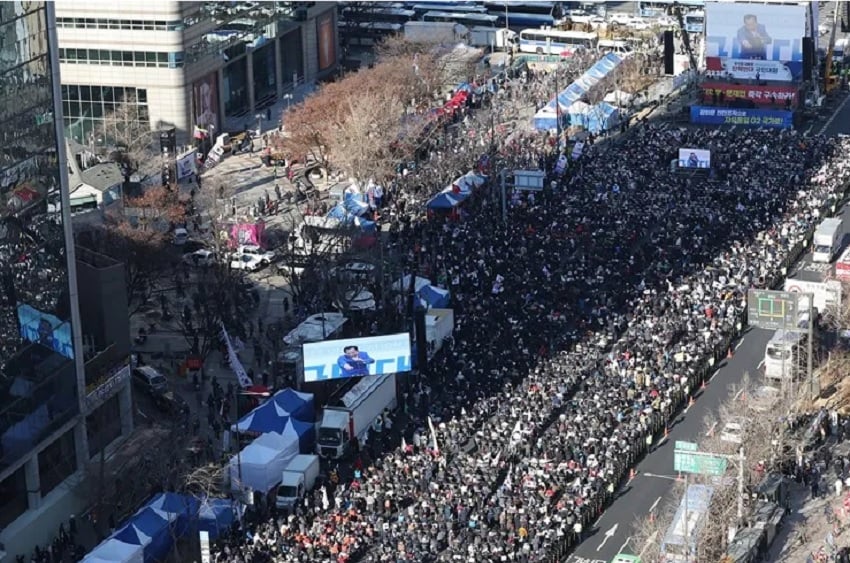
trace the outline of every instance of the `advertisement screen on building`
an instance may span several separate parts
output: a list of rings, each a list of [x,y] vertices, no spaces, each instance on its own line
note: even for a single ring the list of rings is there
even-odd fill
[[[724,105],[733,100],[748,100],[757,105],[771,105],[784,107],[789,102],[792,107],[797,107],[798,91],[794,86],[771,85],[733,84],[722,82],[703,82],[701,85],[703,102],[717,104],[722,93]]]
[[[692,148],[680,148],[679,150],[678,157],[679,167],[684,168],[710,168],[710,162],[711,154],[709,150]]]
[[[304,383],[371,375],[380,375],[411,371],[411,349],[409,333],[397,333],[388,335],[369,337],[332,340],[303,344]]]
[[[697,124],[728,125],[737,125],[755,127],[789,128],[793,126],[793,112],[780,110],[748,109],[709,107],[693,105],[690,109],[691,115],[691,122]]]
[[[200,80],[196,81],[193,85],[193,96],[195,125],[205,130],[211,126],[217,129],[219,128],[217,111],[219,106],[218,97],[217,76],[214,72],[208,74]]]
[[[799,80],[802,74],[802,40],[806,26],[806,6],[781,4],[760,4],[706,3],[707,28],[706,33],[706,70],[726,73],[737,79],[755,79],[775,81],[786,81]]]
[[[317,42],[319,70],[326,70],[332,67],[336,63],[335,44],[335,32],[333,12],[329,12],[317,20]]]
[[[69,322],[63,322],[55,316],[38,310],[26,304],[20,304],[17,309],[21,337],[25,340],[45,346],[70,359],[74,358],[71,326]]]

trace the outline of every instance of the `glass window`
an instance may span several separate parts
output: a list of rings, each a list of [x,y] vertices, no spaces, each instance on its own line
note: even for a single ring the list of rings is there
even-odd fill
[[[86,18],[84,21],[85,23],[85,27],[93,29],[97,27],[97,23],[95,19],[90,18]]]
[[[134,55],[132,51],[123,51],[122,53],[123,65],[126,66],[133,66],[133,61]]]
[[[132,20],[131,23],[131,29],[136,30],[142,30],[144,27],[144,22],[141,20]]]
[[[104,86],[102,89],[102,99],[104,102],[113,103],[115,102],[114,87]]]
[[[48,446],[38,456],[39,476],[42,498],[50,492],[69,477],[75,473],[77,469],[74,430],[72,429]]]
[[[27,510],[28,506],[28,500],[25,473],[25,468],[22,467],[0,482],[0,527],[5,527],[15,520]]]
[[[145,58],[146,62],[146,66],[151,67],[155,67],[157,59],[157,52],[145,52],[143,54]]]
[[[175,52],[171,53],[168,53],[168,63],[169,68],[179,68],[184,65],[185,53],[183,52]]]
[[[121,435],[121,426],[119,397],[116,395],[108,400],[87,417],[87,430],[89,449],[89,456],[94,457],[102,448],[107,446]]]
[[[84,102],[88,102],[92,100],[91,87],[84,85],[80,87],[80,100]]]
[[[121,20],[112,19],[108,19],[110,20],[107,20],[109,29],[121,29],[122,25],[122,24]]]
[[[156,54],[157,56],[157,66],[163,67],[167,66],[169,62],[169,58],[170,54],[168,53],[160,52]]]
[[[147,93],[146,89],[135,89],[135,96],[139,103],[147,103]]]

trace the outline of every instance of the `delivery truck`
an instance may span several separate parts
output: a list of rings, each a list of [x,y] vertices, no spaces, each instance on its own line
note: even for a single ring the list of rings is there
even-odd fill
[[[317,455],[296,455],[282,472],[281,482],[277,489],[276,502],[277,508],[291,511],[299,500],[303,499],[306,494],[314,488],[320,469],[320,461]]]
[[[354,438],[361,444],[369,429],[385,409],[392,411],[397,405],[397,396],[395,374],[376,376],[365,376],[341,398],[341,406],[330,406],[325,408],[318,431],[317,452],[322,457],[333,459],[340,459],[352,452]]]
[[[828,218],[823,220],[814,233],[813,246],[813,262],[829,263],[840,248],[842,233],[842,220],[839,218]]]

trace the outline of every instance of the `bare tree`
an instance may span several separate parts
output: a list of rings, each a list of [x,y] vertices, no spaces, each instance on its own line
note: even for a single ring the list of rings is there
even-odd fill
[[[114,110],[105,117],[97,129],[96,134],[106,145],[114,147],[115,151],[109,156],[121,165],[127,178],[134,173],[138,172],[145,176],[158,172],[158,153],[154,147],[154,139],[151,131],[149,117],[139,102],[137,96],[133,95],[115,106]]]

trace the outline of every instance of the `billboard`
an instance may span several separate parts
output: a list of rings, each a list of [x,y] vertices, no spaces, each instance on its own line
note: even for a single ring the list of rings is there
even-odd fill
[[[334,12],[332,11],[317,19],[318,65],[320,71],[326,70],[333,66],[336,61],[335,46],[336,42],[334,20]]]
[[[702,102],[717,104],[720,93],[724,95],[724,103],[734,99],[743,99],[751,101],[757,105],[771,105],[784,106],[786,101],[790,100],[791,106],[796,108],[798,99],[798,90],[793,86],[769,85],[740,85],[717,82],[705,82],[700,85],[703,91]]]
[[[217,73],[213,72],[208,74],[193,84],[193,97],[195,125],[203,129],[205,129],[211,126],[218,129],[218,110],[219,104],[218,100],[217,77]]]
[[[705,149],[685,148],[680,148],[678,155],[679,168],[710,168],[710,151]]]
[[[726,125],[736,125],[760,127],[789,128],[793,126],[793,112],[780,110],[746,109],[698,106],[694,105],[690,108],[691,116],[691,122],[697,124]]]
[[[410,371],[411,367],[411,349],[409,332],[381,336],[330,340],[312,343],[305,343],[303,347],[304,383],[371,375],[382,375]]]
[[[806,7],[799,5],[777,4],[759,4],[707,3],[706,8],[707,29],[705,54],[707,70],[727,73],[738,79],[754,79],[778,81],[799,80],[802,74],[802,41],[806,28]]]
[[[69,359],[74,359],[71,326],[69,322],[63,322],[55,316],[38,310],[26,304],[20,304],[17,309],[21,338],[34,343],[38,343],[51,349]]]

